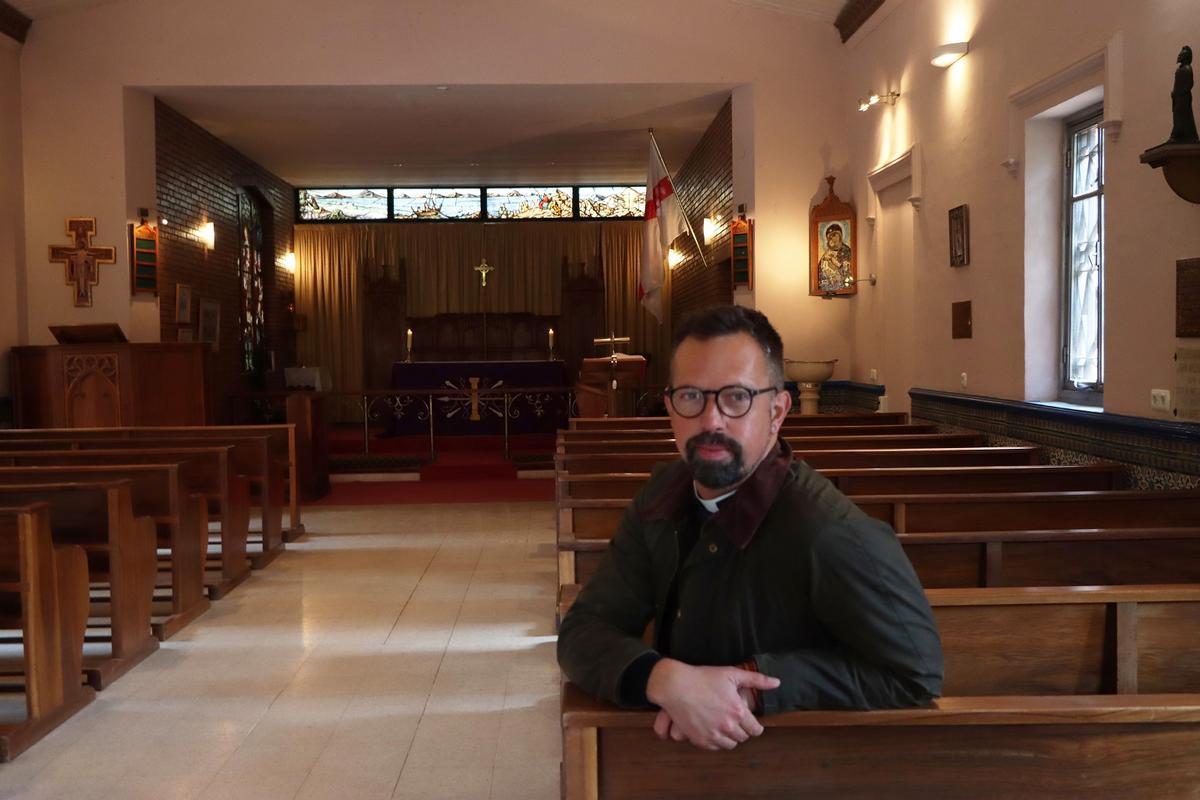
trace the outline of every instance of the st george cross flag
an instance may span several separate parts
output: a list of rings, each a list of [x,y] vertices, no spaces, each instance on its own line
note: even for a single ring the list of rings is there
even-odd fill
[[[639,298],[644,307],[661,323],[662,319],[662,302],[661,293],[664,282],[665,259],[670,243],[686,230],[686,221],[665,165],[653,141],[651,142],[646,194],[645,224],[642,259],[639,277]]]

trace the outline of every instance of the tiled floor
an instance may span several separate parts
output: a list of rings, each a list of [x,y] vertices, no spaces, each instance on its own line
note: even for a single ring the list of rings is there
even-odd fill
[[[561,754],[553,628],[555,574],[553,506],[548,503],[493,504],[322,509],[304,513],[309,536],[240,587],[101,695],[86,709],[9,765],[0,766],[0,798],[118,799],[329,798],[360,800],[375,798],[557,798]]]

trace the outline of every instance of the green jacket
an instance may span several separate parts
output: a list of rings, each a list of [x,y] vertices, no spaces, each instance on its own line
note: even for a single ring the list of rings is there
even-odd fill
[[[779,689],[761,692],[763,713],[816,708],[888,708],[923,704],[940,695],[943,667],[940,639],[924,592],[891,527],[869,517],[810,466],[793,460],[790,448],[783,442],[700,529],[697,543],[680,568],[677,531],[690,517],[695,500],[690,474],[682,460],[659,466],[625,512],[604,559],[563,620],[558,640],[558,659],[569,680],[604,701],[620,704],[622,675],[633,662],[654,651],[694,665],[736,665],[753,659],[759,672],[781,678]],[[662,631],[664,606],[677,579],[678,614],[670,626],[670,641],[646,645],[641,637],[649,621]]]

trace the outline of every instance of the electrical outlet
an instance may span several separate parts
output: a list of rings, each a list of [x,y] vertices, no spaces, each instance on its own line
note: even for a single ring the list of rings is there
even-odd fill
[[[878,379],[877,370],[876,368],[871,368],[868,372],[868,380],[872,383],[877,383]]]
[[[960,376],[960,383],[963,388],[966,388],[968,384],[968,375],[965,371]]]
[[[1170,408],[1170,391],[1163,389],[1152,389],[1150,403],[1152,410],[1168,411]]]

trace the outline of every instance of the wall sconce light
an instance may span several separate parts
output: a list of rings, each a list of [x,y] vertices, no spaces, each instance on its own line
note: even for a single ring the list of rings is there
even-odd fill
[[[947,68],[956,62],[969,52],[969,42],[964,41],[945,44],[935,49],[931,61],[932,65],[939,68]]]
[[[900,91],[890,91],[881,95],[872,91],[864,101],[860,97],[858,109],[861,113],[868,110],[872,107],[882,102],[893,107],[900,96]]]
[[[285,253],[280,262],[281,264],[287,272],[294,274],[296,270],[296,257],[294,252],[290,251]]]
[[[215,245],[215,227],[214,223],[210,221],[197,228],[194,233],[197,240],[205,244],[206,249],[214,249]]]
[[[686,260],[685,256],[673,247],[668,249],[667,258],[668,267],[671,269],[675,268]]]
[[[708,245],[718,238],[721,228],[719,215],[715,215],[711,218],[707,217],[703,219],[703,240],[705,245]]]

